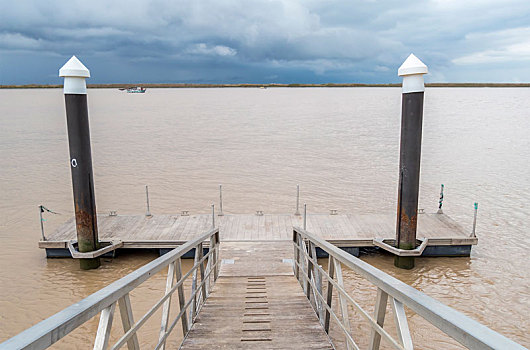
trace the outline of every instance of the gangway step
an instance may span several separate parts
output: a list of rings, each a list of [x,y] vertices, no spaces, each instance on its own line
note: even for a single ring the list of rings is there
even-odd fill
[[[180,349],[333,349],[329,339],[303,292],[301,286],[293,275],[291,265],[287,257],[292,257],[292,245],[284,242],[264,242],[256,243],[240,242],[221,243],[221,258],[228,262],[223,265],[218,279],[210,295]]]

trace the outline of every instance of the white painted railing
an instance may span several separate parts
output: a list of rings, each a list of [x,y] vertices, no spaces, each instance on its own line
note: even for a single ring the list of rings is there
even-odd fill
[[[50,346],[95,316],[100,313],[99,324],[94,344],[94,349],[118,349],[127,344],[129,350],[139,350],[137,330],[162,306],[162,316],[159,340],[154,349],[164,349],[167,338],[180,320],[182,326],[183,334],[186,335],[217,279],[219,271],[219,229],[215,228],[205,233],[149,263],[86,298],[0,344],[0,350],[15,349],[44,349]],[[168,271],[165,294],[135,323],[133,319],[132,309],[129,293],[145,281],[167,266]],[[113,346],[108,345],[116,306],[118,306],[124,331],[123,335]],[[194,265],[186,274],[182,275],[181,260],[185,253],[195,249]],[[177,291],[179,312],[175,319],[170,322],[170,308],[173,294]],[[185,298],[183,282],[192,275],[191,292],[189,299]],[[209,250],[207,254],[203,254],[203,242],[209,240]]]
[[[350,328],[350,318],[347,310],[350,305],[367,321],[371,329],[369,350],[378,350],[382,338],[395,349],[414,349],[405,311],[405,306],[414,312],[455,340],[470,349],[509,349],[514,350],[525,349],[524,347],[410,286],[338,248],[301,228],[294,228],[293,234],[294,256],[294,272],[312,305],[325,331],[329,333],[331,316],[345,336],[347,349],[359,349]],[[352,270],[360,275],[378,288],[373,315],[365,310],[349,295],[344,286],[342,271],[342,266]],[[388,302],[392,307],[398,338],[394,339],[384,327],[385,313]],[[317,261],[316,248],[320,248],[329,255],[328,270],[324,271]],[[338,309],[336,313],[332,307],[332,301],[334,288],[338,297]],[[323,277],[325,277],[327,288],[323,291]]]

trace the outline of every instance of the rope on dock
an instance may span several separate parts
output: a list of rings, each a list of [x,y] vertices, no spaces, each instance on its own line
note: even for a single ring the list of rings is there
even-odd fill
[[[51,210],[47,208],[42,205],[40,205],[40,209],[42,213],[45,211],[50,213],[58,215],[62,215],[62,214]]]

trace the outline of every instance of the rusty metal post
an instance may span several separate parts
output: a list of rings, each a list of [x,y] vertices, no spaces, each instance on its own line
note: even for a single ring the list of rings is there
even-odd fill
[[[307,228],[307,205],[308,204],[304,203],[304,207],[303,222],[303,229],[306,230]]]
[[[97,222],[91,152],[86,87],[85,79],[91,76],[89,71],[74,55],[59,71],[59,76],[64,77],[64,90],[66,110],[71,172],[75,213],[78,248],[79,252],[89,252],[99,249]],[[80,269],[94,269],[100,266],[100,258],[80,259]]]
[[[220,183],[219,188],[220,203],[220,207],[218,216],[222,216],[224,215],[223,211],[223,207],[222,190],[222,186]]]
[[[153,215],[150,212],[149,194],[148,189],[148,185],[145,185],[146,199],[146,212],[145,216],[147,217],[151,217]]]
[[[297,183],[297,193],[296,206],[296,210],[295,215],[299,216],[300,215],[299,206],[300,191],[300,187]]]
[[[439,201],[439,205],[438,209],[437,214],[443,214],[442,205],[443,207],[444,191],[444,184],[441,184],[440,196]]]
[[[212,204],[212,228],[215,228],[215,204]]]
[[[399,179],[396,233],[396,248],[410,250],[416,247],[417,216],[419,188],[422,130],[424,87],[423,75],[428,72],[427,68],[418,58],[411,54],[398,70],[398,75],[403,77],[402,114],[401,129],[400,152]],[[414,268],[414,257],[396,256],[394,263],[396,267],[410,269]]]
[[[478,206],[478,202],[475,202],[474,205],[474,213],[473,224],[471,237],[476,237],[476,224],[477,218]]]
[[[42,214],[44,210],[42,205],[39,205],[39,209],[40,223],[42,239],[43,241],[47,241],[46,240],[44,229],[43,220],[44,222],[43,216]]]

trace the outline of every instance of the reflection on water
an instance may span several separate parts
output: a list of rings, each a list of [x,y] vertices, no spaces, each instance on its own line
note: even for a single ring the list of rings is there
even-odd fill
[[[301,184],[301,200],[308,203],[309,212],[327,212],[338,207],[339,212],[391,212],[395,210],[400,114],[400,89],[389,88],[279,89],[152,89],[141,95],[126,94],[115,90],[88,90],[97,205],[99,212],[144,213],[144,185],[149,183],[152,213],[207,212],[210,204],[216,202],[218,184],[223,183],[224,212],[249,214],[258,210],[276,213],[294,213],[296,184]],[[480,203],[477,232],[480,242],[469,258],[420,258],[412,271],[396,270],[389,255],[364,255],[362,259],[519,342],[528,346],[530,291],[528,261],[530,239],[526,232],[530,200],[526,190],[530,177],[528,158],[530,121],[526,116],[530,106],[529,89],[427,89],[425,100],[420,207],[435,212],[440,183],[446,186],[444,211],[471,230],[474,200]],[[155,254],[125,255],[105,262],[97,271],[80,272],[77,261],[46,259],[36,245],[40,235],[37,206],[41,203],[63,215],[46,214],[46,230],[51,231],[72,215],[72,198],[62,91],[58,90],[0,90],[0,165],[0,239],[2,246],[0,277],[0,340],[8,338],[155,258]],[[137,318],[150,307],[149,297],[160,294],[166,279],[161,273],[133,293],[133,307]],[[60,348],[86,348],[85,344],[92,341],[98,320],[93,320],[56,345]],[[428,349],[431,340],[441,341],[434,348],[453,347],[412,315],[413,338]],[[373,303],[375,292],[358,278],[347,273],[347,286],[367,304]],[[140,340],[149,342],[156,338],[158,323],[147,324]],[[364,327],[361,323],[356,330],[363,335]]]

